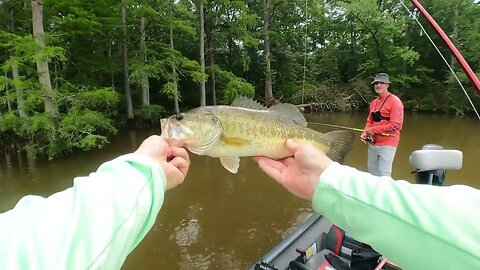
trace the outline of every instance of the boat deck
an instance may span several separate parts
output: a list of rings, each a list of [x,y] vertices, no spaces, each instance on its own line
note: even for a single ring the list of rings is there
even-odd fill
[[[306,250],[312,246],[312,242],[320,243],[320,238],[323,232],[328,232],[332,225],[333,224],[320,214],[313,214],[299,227],[289,235],[268,253],[264,255],[261,259],[249,268],[249,270],[255,270],[256,265],[261,262],[265,262],[274,267],[280,270],[288,269],[289,263],[299,255],[295,249]],[[313,250],[314,254],[319,250]],[[317,249],[320,247],[312,247]],[[260,270],[264,268],[256,268]]]

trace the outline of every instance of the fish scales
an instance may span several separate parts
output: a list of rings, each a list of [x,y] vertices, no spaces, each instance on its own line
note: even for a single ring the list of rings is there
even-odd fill
[[[224,136],[228,138],[240,138],[249,141],[249,145],[239,146],[234,146],[224,145],[217,147],[207,154],[215,157],[219,157],[231,151],[236,151],[241,156],[250,156],[261,155],[268,156],[272,158],[281,158],[285,157],[289,154],[284,145],[286,139],[290,138],[300,142],[307,142],[315,145],[325,152],[329,147],[331,141],[323,140],[323,144],[318,144],[318,132],[295,124],[290,122],[284,122],[280,120],[268,111],[264,111],[239,108],[235,108],[225,106],[211,107],[212,111],[220,120],[224,129]]]

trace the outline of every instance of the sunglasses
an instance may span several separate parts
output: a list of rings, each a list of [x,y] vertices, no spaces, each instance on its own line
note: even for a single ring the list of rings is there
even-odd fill
[[[385,84],[387,83],[381,82],[374,82],[373,85],[381,84]]]

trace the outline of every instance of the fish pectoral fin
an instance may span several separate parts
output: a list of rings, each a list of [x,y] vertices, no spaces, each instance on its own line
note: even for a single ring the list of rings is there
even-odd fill
[[[235,146],[239,147],[240,146],[244,146],[249,144],[249,142],[250,141],[239,138],[230,138],[222,136],[221,139],[225,145],[231,146]]]
[[[222,156],[224,157],[220,157],[220,161],[223,167],[233,174],[236,174],[238,171],[240,161],[240,157],[236,156]]]

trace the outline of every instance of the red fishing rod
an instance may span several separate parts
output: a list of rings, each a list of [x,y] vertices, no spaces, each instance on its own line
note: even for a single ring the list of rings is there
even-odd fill
[[[417,0],[411,0],[412,4],[419,10],[428,21],[429,23],[440,36],[448,46],[450,50],[454,55],[457,60],[460,64],[462,68],[465,72],[476,89],[477,93],[480,94],[480,82],[479,80],[467,62],[449,38],[428,12],[426,10]]]

